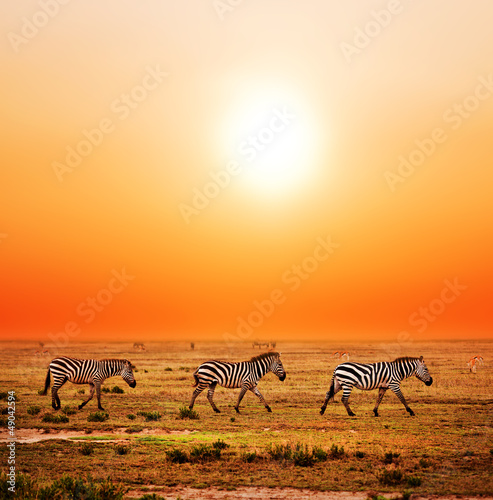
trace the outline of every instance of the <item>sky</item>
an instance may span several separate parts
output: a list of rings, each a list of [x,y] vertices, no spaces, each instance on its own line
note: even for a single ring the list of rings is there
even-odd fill
[[[416,0],[365,1],[223,0],[112,0],[25,0],[0,4],[1,78],[0,262],[3,270],[0,292],[0,340],[22,339],[64,345],[71,341],[201,340],[386,341],[491,338],[493,140],[491,136],[493,113],[493,4],[486,0],[469,3]]]

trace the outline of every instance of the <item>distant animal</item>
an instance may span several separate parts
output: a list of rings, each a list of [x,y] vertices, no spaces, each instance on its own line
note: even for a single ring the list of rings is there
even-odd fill
[[[193,350],[194,350],[195,345],[192,341],[190,345],[192,351]]]
[[[42,351],[42,355],[50,355],[50,354],[49,350],[46,349]]]
[[[481,356],[474,356],[469,360],[467,364],[469,367],[471,373],[476,373],[477,367],[478,366],[482,366],[483,364],[483,357]]]
[[[133,348],[139,351],[146,351],[146,348],[144,344],[142,343],[134,343]]]
[[[218,413],[220,412],[213,400],[214,392],[217,384],[227,388],[241,388],[240,393],[235,408],[236,412],[240,414],[239,407],[241,402],[246,392],[249,390],[255,394],[264,405],[268,412],[272,411],[260,392],[257,387],[259,381],[267,372],[272,371],[283,382],[287,376],[283,366],[278,352],[268,352],[252,357],[249,361],[237,362],[235,363],[212,360],[202,363],[193,374],[195,381],[193,386],[197,388],[193,392],[189,408],[193,408],[195,400],[200,393],[207,387],[209,388],[207,398],[214,411]]]
[[[350,357],[350,353],[347,351],[335,351],[332,356],[334,358],[340,359],[344,357],[349,361]]]
[[[338,391],[343,390],[342,402],[346,409],[349,416],[355,416],[349,405],[348,400],[353,387],[363,390],[372,390],[378,388],[379,392],[375,406],[373,410],[375,417],[379,417],[378,408],[387,390],[391,389],[397,396],[411,416],[415,415],[407,403],[400,389],[400,382],[406,378],[414,375],[428,386],[432,384],[433,380],[429,373],[422,356],[420,358],[400,357],[391,362],[381,362],[370,364],[348,362],[338,365],[334,370],[329,391],[326,393],[326,397],[319,414],[323,415],[329,402]]]
[[[41,351],[39,350],[35,350],[34,353],[35,356],[41,356]]]
[[[262,342],[254,341],[252,344],[252,348],[258,347],[260,350],[262,347],[269,348],[269,342]]]
[[[80,359],[65,357],[59,357],[52,360],[49,366],[45,381],[45,387],[42,395],[46,395],[47,391],[50,386],[50,373],[53,377],[52,396],[52,407],[56,410],[60,409],[61,405],[58,394],[58,390],[68,381],[77,384],[89,384],[90,388],[90,397],[78,406],[79,410],[83,408],[93,397],[96,389],[99,410],[105,410],[101,405],[101,386],[104,380],[110,377],[120,375],[130,387],[134,388],[136,384],[132,369],[133,367],[130,361],[126,359],[105,359],[101,360],[87,359]]]

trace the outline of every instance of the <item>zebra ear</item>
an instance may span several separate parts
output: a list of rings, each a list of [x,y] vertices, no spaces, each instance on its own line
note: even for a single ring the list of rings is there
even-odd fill
[[[419,360],[422,362],[423,360],[423,356],[420,356]]]

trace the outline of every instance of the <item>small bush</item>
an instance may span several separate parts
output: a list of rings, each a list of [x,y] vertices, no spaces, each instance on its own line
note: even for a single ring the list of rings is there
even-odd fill
[[[87,418],[88,423],[89,422],[102,422],[106,421],[109,417],[109,413],[101,411],[97,411],[94,413],[90,413]]]
[[[170,367],[168,367],[163,370],[165,371],[172,371],[174,370]]]
[[[191,410],[188,408],[184,406],[183,406],[179,408],[179,414],[178,418],[181,419],[188,419],[192,420],[199,419],[199,415],[195,410]]]
[[[169,460],[174,463],[181,463],[179,464],[185,463],[189,461],[189,458],[187,454],[181,450],[176,448],[174,448],[170,450],[166,450],[166,455]]]
[[[125,430],[125,432],[130,434],[131,433],[136,433],[140,432],[144,429],[142,426],[138,425],[133,425]]]
[[[330,449],[330,456],[333,458],[340,458],[344,456],[345,455],[345,451],[343,446],[338,447],[337,445],[333,444]]]
[[[137,415],[145,417],[145,421],[157,421],[161,419],[161,414],[157,411],[148,412],[144,411],[141,411],[137,412]]]
[[[119,455],[125,455],[129,453],[131,449],[130,446],[125,445],[121,443],[120,443],[115,446],[115,453]]]
[[[110,393],[111,391],[111,389],[107,387],[102,387],[101,389],[101,393]]]
[[[389,464],[393,463],[394,460],[398,458],[400,454],[399,453],[395,453],[389,452],[390,453],[385,453],[383,460],[383,461],[385,464]]]
[[[364,452],[357,450],[355,453],[356,458],[364,458],[365,456],[365,452]]]
[[[293,452],[293,457],[294,465],[304,467],[310,467],[314,465],[314,461],[313,454],[309,450],[307,445],[303,445],[299,443],[297,443]]]
[[[190,457],[192,461],[208,461],[220,459],[221,450],[205,444],[198,444],[191,449],[190,453]]]
[[[226,443],[220,439],[219,439],[212,444],[213,448],[220,450],[222,450],[228,448],[230,445]]]
[[[312,448],[312,453],[315,460],[321,462],[326,461],[328,458],[328,454],[326,451],[319,447],[316,446]]]
[[[283,444],[279,444],[273,445],[271,444],[267,451],[271,458],[275,460],[291,460],[292,456],[292,451],[290,443],[285,445]]]
[[[86,389],[82,388],[78,390],[77,393],[83,395],[85,394],[85,390]]]
[[[84,442],[81,446],[80,448],[80,452],[81,454],[86,456],[91,455],[94,451],[94,447],[92,443],[88,442]]]
[[[235,420],[235,417],[231,417],[230,420],[231,422],[235,422],[236,418]],[[489,450],[492,452],[493,454],[493,450]]]
[[[417,487],[421,486],[421,477],[417,476],[411,476],[407,477],[407,485],[410,487]]]
[[[469,450],[467,450],[464,452],[464,456],[473,456],[474,454],[474,452]]]
[[[241,455],[241,460],[245,462],[250,463],[254,462],[257,458],[257,453],[255,452],[246,452]]]
[[[68,406],[65,406],[62,410],[62,412],[66,415],[71,415],[76,414],[77,411],[72,407]]]
[[[129,420],[134,420],[136,419],[136,415],[134,414],[128,414],[127,417]]]
[[[30,415],[34,415],[32,416],[39,414],[41,410],[41,407],[39,406],[30,406],[29,408],[28,406],[27,413]]]
[[[50,413],[43,416],[42,421],[45,422],[58,424],[59,423],[67,423],[69,422],[69,418],[65,415],[60,414],[56,415]]]
[[[401,483],[403,479],[402,473],[399,469],[395,469],[391,470],[384,469],[382,473],[378,478],[381,483],[385,485],[397,485]]]
[[[115,386],[111,389],[111,393],[119,394],[123,394],[125,391],[118,386]]]

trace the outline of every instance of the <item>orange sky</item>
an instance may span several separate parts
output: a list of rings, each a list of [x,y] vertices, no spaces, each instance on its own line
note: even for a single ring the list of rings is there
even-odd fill
[[[269,340],[396,340],[403,330],[413,339],[491,338],[492,204],[493,33],[491,27],[493,5],[487,0],[466,4],[438,1],[299,2],[282,0],[233,2],[205,0],[119,2],[28,0],[0,5],[2,79],[0,260],[2,268],[0,339],[26,339],[63,344],[68,340]]]

